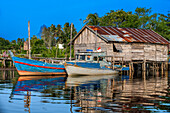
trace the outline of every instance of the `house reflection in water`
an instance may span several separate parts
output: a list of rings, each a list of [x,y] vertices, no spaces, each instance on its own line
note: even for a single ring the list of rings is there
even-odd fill
[[[24,108],[29,108],[24,110],[27,111],[30,113],[30,109],[31,97],[31,92],[29,91],[27,91],[27,95],[24,96],[24,104],[25,102]]]
[[[139,110],[144,112],[157,111],[158,109],[169,110],[170,110],[169,105],[169,89],[170,85],[169,82],[168,77],[162,77],[162,79],[159,78],[161,77],[156,76],[156,79],[153,75],[151,78],[143,79],[144,80],[139,79],[129,80],[127,81],[126,79],[122,80],[117,78],[111,78],[103,80],[99,80],[98,83],[96,81],[96,85],[94,82],[86,84],[81,84],[78,86],[72,86],[72,92],[74,92],[73,99],[73,100],[77,100],[74,104],[75,107],[79,108],[75,110],[78,112],[91,112],[91,113],[99,111],[112,111],[114,112],[139,111]]]
[[[41,97],[41,103],[56,104],[70,104],[70,112],[87,112],[94,113],[103,111],[104,112],[113,112],[140,111],[148,112],[153,111],[162,110],[170,110],[169,105],[169,89],[170,85],[169,81],[170,81],[166,75],[161,77],[157,76],[147,76],[142,79],[137,78],[131,79],[126,75],[122,76],[113,75],[109,76],[93,76],[71,77],[56,77],[52,76],[44,77],[35,77],[37,76],[32,77],[26,76],[28,77],[19,77],[19,78],[11,95],[24,95],[25,97],[24,101],[26,110],[30,111],[31,100],[31,96],[35,96],[35,99],[38,91],[38,97]],[[62,97],[62,103],[60,101]]]

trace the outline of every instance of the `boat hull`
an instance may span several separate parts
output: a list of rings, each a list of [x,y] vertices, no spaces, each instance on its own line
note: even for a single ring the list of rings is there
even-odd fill
[[[66,67],[65,65],[65,68],[67,72],[67,73],[69,76],[73,76],[88,75],[110,75],[118,73],[117,71],[109,69],[95,68],[87,68],[79,67],[71,65],[67,65]]]
[[[21,71],[17,70],[19,74],[20,75],[24,76],[25,75],[63,75],[61,74],[65,75],[67,73],[65,72],[33,72],[25,71]]]
[[[21,75],[51,75],[66,74],[65,68],[64,65],[60,64],[52,64],[39,61],[27,59],[24,58],[12,57],[14,64],[20,76]]]

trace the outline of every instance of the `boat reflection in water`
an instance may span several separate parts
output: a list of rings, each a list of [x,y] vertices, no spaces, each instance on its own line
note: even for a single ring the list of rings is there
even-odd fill
[[[29,112],[34,111],[35,113],[35,106],[40,107],[38,112],[52,112],[56,111],[65,112],[125,112],[145,112],[158,111],[156,112],[163,111],[167,112],[170,110],[169,105],[170,107],[169,100],[169,80],[167,76],[162,77],[156,76],[145,77],[141,79],[136,78],[132,79],[127,75],[122,76],[112,75],[106,75],[104,76],[76,76],[72,77],[60,76],[29,76],[19,77],[17,82],[14,87],[10,97],[12,101],[18,100],[16,95],[20,95],[19,99],[24,98],[24,105],[25,109]],[[63,107],[51,107],[52,104],[56,106],[60,104]],[[42,103],[46,103],[43,109],[41,109]],[[48,111],[44,111],[45,108]]]
[[[19,94],[20,95],[24,93],[23,91],[38,91],[40,92],[46,90],[46,89],[55,88],[58,86],[62,86],[61,85],[65,84],[66,78],[66,76],[29,76],[23,77],[25,76],[20,76],[18,79],[17,83],[15,87],[15,89],[13,93],[15,96],[15,94]]]
[[[20,76],[17,81],[14,87],[10,97],[11,100],[9,101],[15,100],[19,100],[15,98],[15,94],[17,97],[17,95],[24,96],[24,103],[25,103],[24,107],[29,109],[25,109],[25,110],[30,112],[31,98],[32,97],[36,96],[43,97],[60,97],[52,100],[56,100],[56,102],[53,101],[53,104],[58,104],[61,102],[57,102],[57,100],[61,100],[59,98],[63,98],[63,100],[69,100],[69,102],[67,101],[71,106],[72,109],[73,104],[75,104],[81,102],[81,104],[83,104],[82,102],[85,97],[82,96],[84,96],[89,92],[94,100],[93,101],[95,102],[95,106],[92,107],[97,107],[97,102],[96,104],[95,100],[100,101],[101,101],[101,97],[97,98],[97,96],[101,96],[101,92],[99,91],[98,90],[103,87],[99,80],[102,80],[113,79],[116,75],[95,76],[85,76],[67,77],[62,75],[60,76]],[[44,103],[49,103],[51,102],[43,101],[41,102]],[[89,90],[90,88],[91,92],[87,91],[88,88]],[[75,106],[80,107],[82,106],[77,106],[77,105]],[[73,110],[71,109],[70,109],[71,111]],[[93,91],[93,95],[92,93]]]
[[[15,101],[14,95],[24,95],[24,97],[25,101],[24,99],[25,104],[24,107],[29,109],[27,110],[25,108],[25,111],[28,111],[30,112],[31,96],[39,96],[35,94],[37,93],[36,92],[44,93],[45,94],[52,93],[53,96],[55,96],[55,93],[52,91],[49,90],[54,89],[60,88],[59,87],[64,85],[66,80],[66,75],[59,75],[57,76],[20,76],[17,81],[17,82],[14,87],[11,94],[10,98],[11,100],[14,99]],[[32,94],[30,93],[33,92]]]

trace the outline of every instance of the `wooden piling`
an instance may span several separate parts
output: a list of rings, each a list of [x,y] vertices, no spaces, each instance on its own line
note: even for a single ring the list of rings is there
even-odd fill
[[[114,71],[114,63],[115,65],[114,57],[112,57],[112,68]]]
[[[6,71],[4,69],[3,72],[2,77],[4,81],[6,77]]]
[[[162,61],[161,66],[161,70],[163,76],[164,73],[164,63]]]
[[[153,61],[153,75],[155,75],[155,63]]]
[[[12,61],[10,61],[10,67],[12,67]]]
[[[3,59],[3,63],[4,69],[6,67],[6,63],[5,59]]]
[[[129,62],[129,77],[131,78],[132,73],[132,69],[131,62]]]
[[[131,79],[133,79],[134,71],[134,66],[132,65],[134,65],[132,61],[131,68],[132,69],[131,73],[132,71],[131,75]]]
[[[167,60],[165,64],[166,70],[167,72],[169,67],[168,66],[168,61]]]
[[[122,67],[124,63],[123,58],[122,56]]]
[[[145,73],[146,69],[146,59],[144,59],[143,66],[143,70]]]

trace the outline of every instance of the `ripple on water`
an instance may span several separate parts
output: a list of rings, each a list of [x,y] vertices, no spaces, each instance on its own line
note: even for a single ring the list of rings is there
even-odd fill
[[[98,79],[95,75],[96,80],[92,79],[91,82],[89,76],[83,78],[79,77],[76,78],[76,84],[72,80],[72,84],[67,84],[67,78],[52,77],[52,78],[48,77],[41,79],[34,79],[22,81],[15,83],[10,82],[16,78],[12,78],[6,81],[4,80],[0,80],[0,97],[3,101],[3,108],[4,112],[12,113],[25,112],[49,112],[51,113],[56,111],[65,113],[72,112],[86,112],[84,113],[93,112],[101,112],[105,113],[122,112],[144,112],[148,113],[153,112],[170,112],[170,101],[169,89],[170,85],[168,80],[166,76],[162,77],[155,77],[151,75],[150,77],[145,80],[142,78],[138,78],[127,80],[131,78],[126,76],[126,81],[120,77],[114,78],[116,77],[108,77],[110,78],[100,76]],[[18,85],[17,90],[15,90],[15,85]]]

